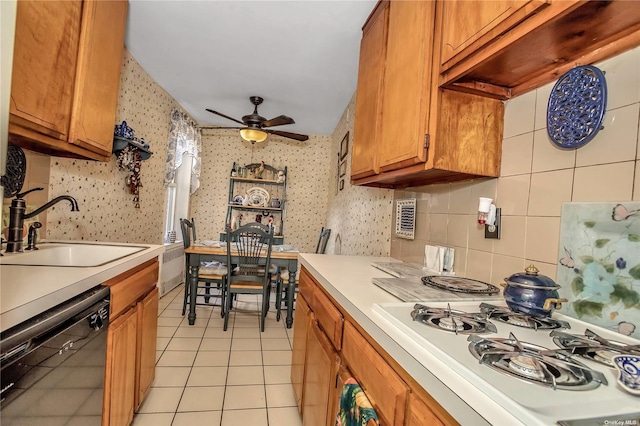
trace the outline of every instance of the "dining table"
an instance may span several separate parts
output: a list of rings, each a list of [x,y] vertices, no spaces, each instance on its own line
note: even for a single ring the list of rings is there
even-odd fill
[[[197,293],[198,271],[202,261],[215,261],[223,263],[227,263],[227,247],[226,243],[214,244],[206,244],[196,241],[189,246],[184,252],[187,257],[188,266],[187,275],[187,283],[190,287],[189,307],[188,320],[189,325],[194,325],[196,317],[196,303]],[[296,275],[298,267],[298,252],[296,249],[284,250],[280,250],[277,246],[273,246],[270,259],[270,263],[278,267],[288,269],[289,273],[287,297],[286,327],[291,328],[293,324],[293,310],[296,280]],[[235,264],[239,263],[239,258],[237,253],[232,247],[231,259],[231,263]],[[267,252],[263,249],[265,259]]]

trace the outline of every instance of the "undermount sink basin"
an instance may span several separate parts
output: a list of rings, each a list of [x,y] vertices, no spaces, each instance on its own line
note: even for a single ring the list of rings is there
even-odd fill
[[[5,253],[3,257],[0,257],[0,264],[8,265],[71,267],[93,267],[103,265],[149,248],[145,246],[113,245],[82,243],[44,243],[39,245],[37,251],[26,251],[22,253]]]

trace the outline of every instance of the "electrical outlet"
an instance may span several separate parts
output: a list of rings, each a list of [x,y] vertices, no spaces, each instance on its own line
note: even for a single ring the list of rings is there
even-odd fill
[[[501,209],[496,207],[496,212],[495,225],[491,226],[485,224],[485,239],[500,239],[501,231]]]

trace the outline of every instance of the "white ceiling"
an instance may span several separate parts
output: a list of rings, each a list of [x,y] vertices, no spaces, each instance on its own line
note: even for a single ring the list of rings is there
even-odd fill
[[[272,129],[311,134],[331,134],[356,88],[359,47],[362,26],[375,4],[375,0],[341,1],[241,1],[130,0],[125,45],[144,70],[202,125],[233,126],[237,124],[204,111],[209,108],[238,119],[254,111],[248,96],[257,95],[266,99],[257,111],[267,119],[282,115],[293,117],[297,124],[276,127]]]

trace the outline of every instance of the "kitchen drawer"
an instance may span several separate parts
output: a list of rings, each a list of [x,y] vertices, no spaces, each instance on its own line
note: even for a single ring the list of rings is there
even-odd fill
[[[316,288],[313,301],[311,308],[314,313],[319,324],[333,345],[338,350],[340,350],[342,346],[342,336],[344,319],[341,313],[333,304],[325,293],[318,288]]]
[[[343,360],[369,398],[382,424],[403,426],[405,415],[405,410],[408,391],[408,387],[404,382],[387,363],[381,355],[375,350],[350,322],[345,322],[344,327],[343,345],[341,353]]]
[[[110,314],[111,318],[115,318],[129,307],[133,305],[143,296],[156,286],[158,279],[158,272],[159,264],[155,259],[142,264],[135,268],[106,282],[105,285],[109,286],[111,291],[111,306]]]
[[[300,274],[298,286],[299,288],[299,293],[304,297],[307,302],[309,306],[313,308],[313,300],[314,294],[316,287],[315,281],[307,270],[303,267]]]

